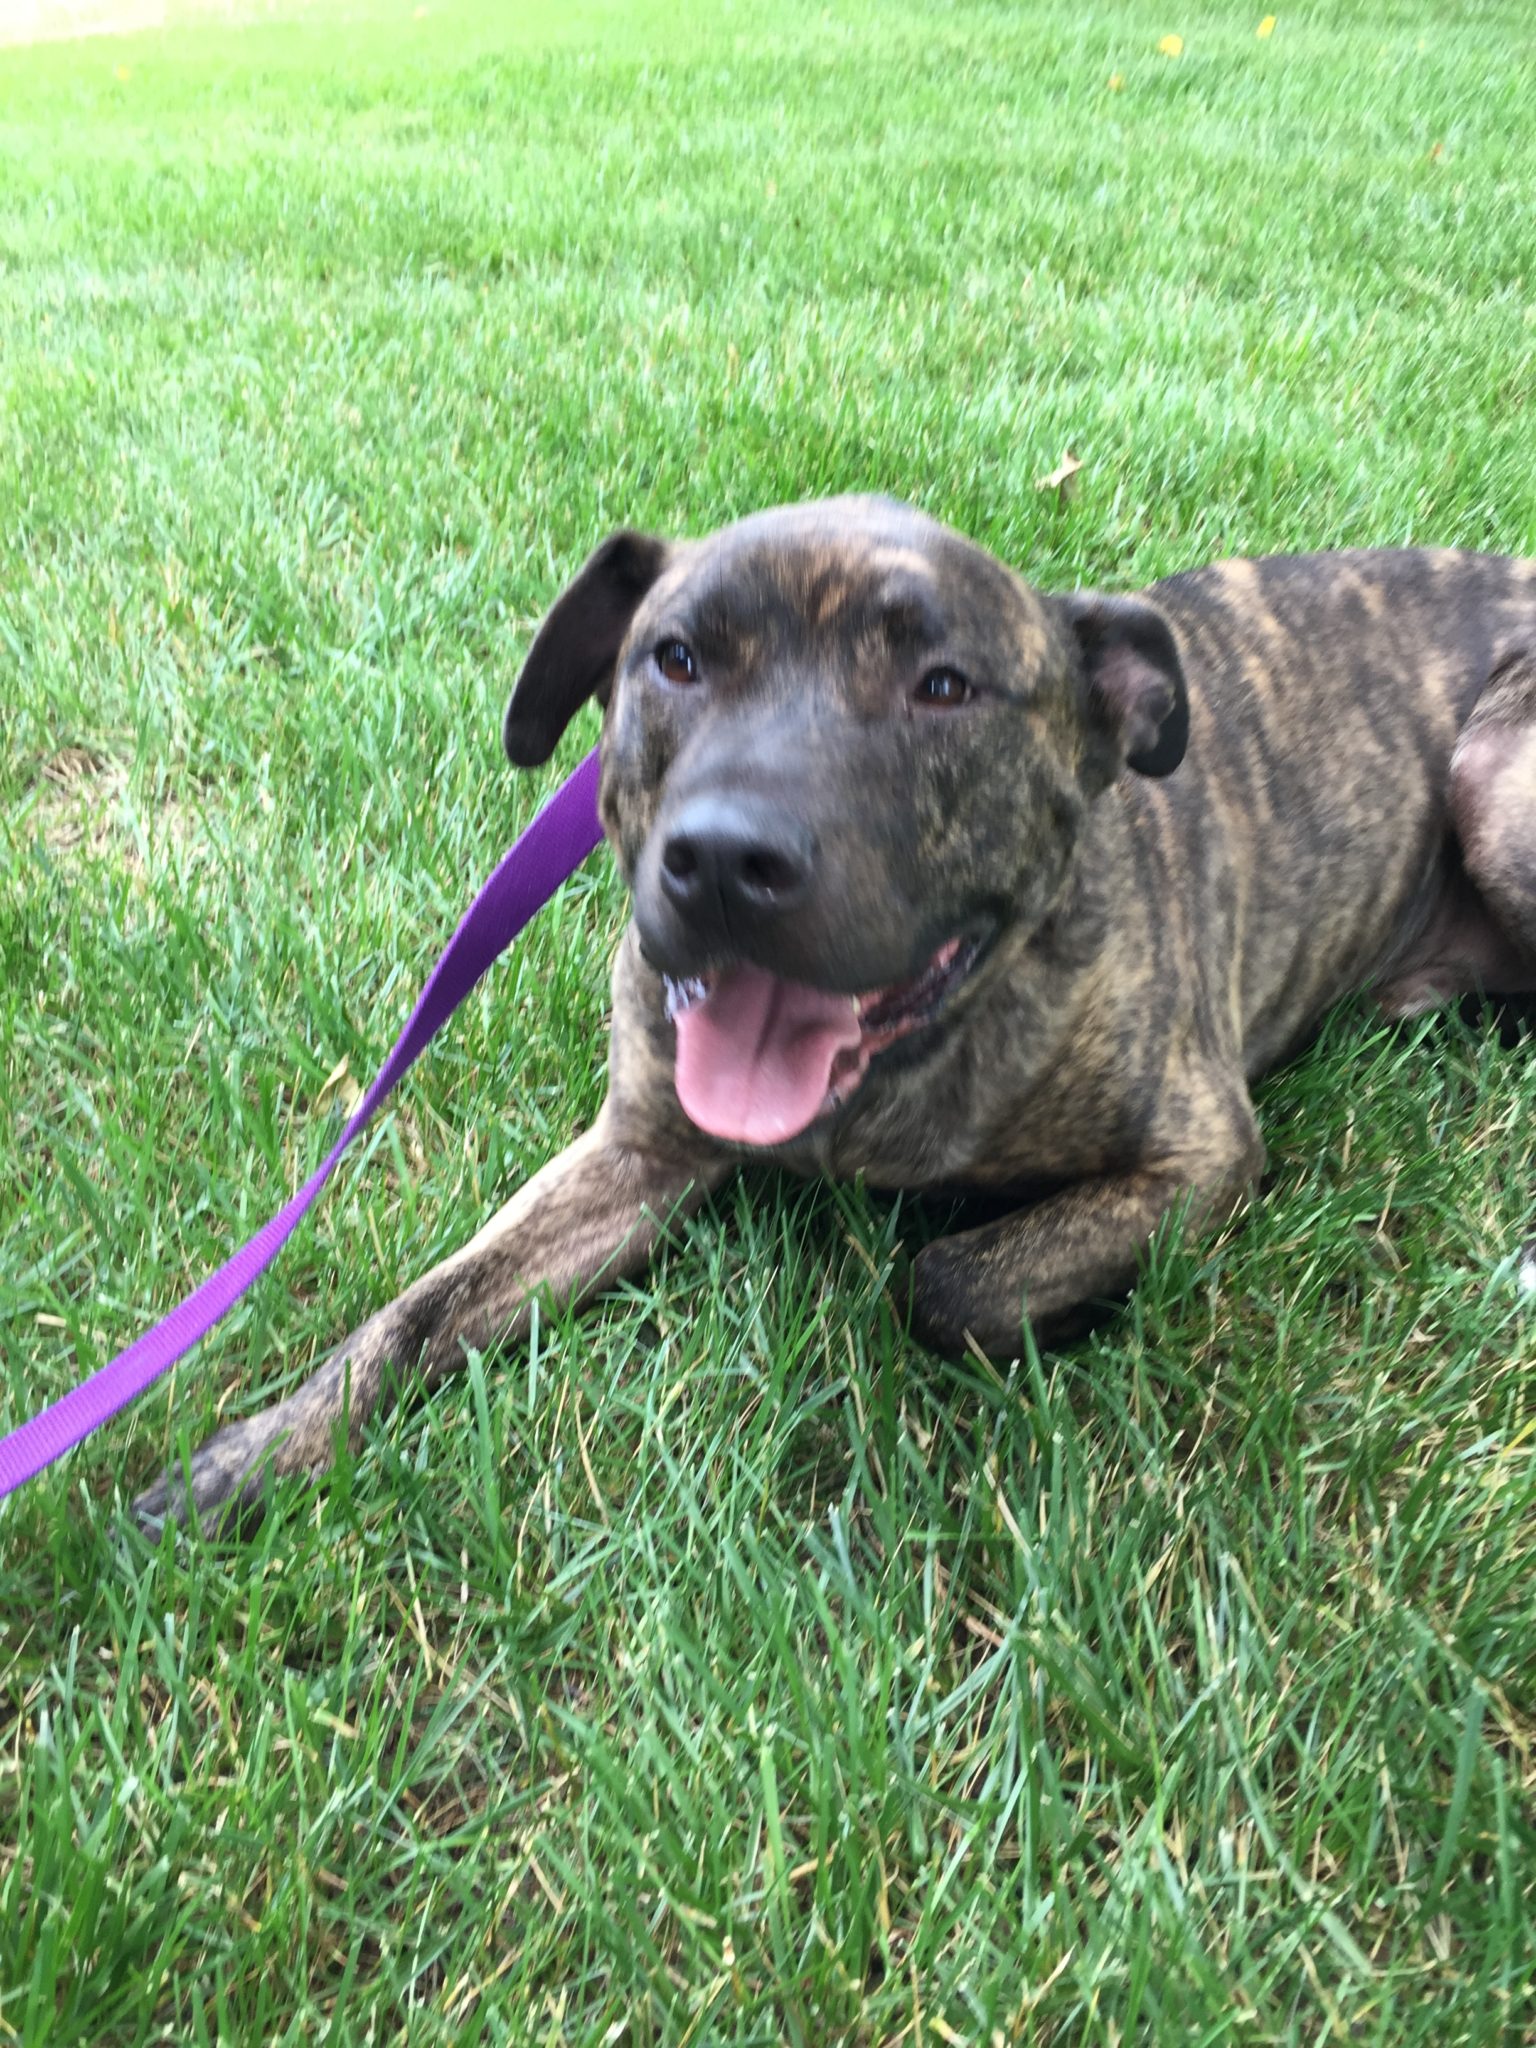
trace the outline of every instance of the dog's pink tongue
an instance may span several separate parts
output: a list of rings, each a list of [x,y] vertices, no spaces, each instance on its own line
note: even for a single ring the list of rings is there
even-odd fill
[[[703,1130],[732,1142],[765,1145],[781,1142],[799,1133],[814,1119],[828,1091],[837,1052],[858,1045],[861,1031],[849,997],[832,995],[779,978],[756,967],[742,966],[720,973],[707,996],[678,1014],[675,1086],[684,1111]]]

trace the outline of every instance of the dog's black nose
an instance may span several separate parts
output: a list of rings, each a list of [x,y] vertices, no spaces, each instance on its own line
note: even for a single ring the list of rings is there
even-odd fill
[[[694,797],[679,811],[662,845],[660,881],[663,892],[678,911],[691,921],[721,919],[728,929],[772,919],[796,907],[808,893],[815,855],[809,835],[793,820],[760,799],[711,796]]]

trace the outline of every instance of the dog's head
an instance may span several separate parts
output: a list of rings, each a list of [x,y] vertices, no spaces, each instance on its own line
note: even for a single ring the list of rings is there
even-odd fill
[[[544,762],[579,705],[594,694],[606,704],[600,813],[631,889],[642,953],[666,979],[677,1020],[677,1087],[684,1109],[700,1127],[740,1144],[780,1143],[839,1106],[877,1062],[920,1056],[984,978],[984,963],[999,937],[1039,927],[1060,890],[1087,808],[1124,770],[1162,776],[1179,766],[1188,729],[1184,684],[1173,635],[1161,612],[1141,599],[1042,596],[987,553],[913,509],[861,497],[767,511],[695,543],[618,532],[597,550],[541,626],[504,720],[505,750],[519,766]]]

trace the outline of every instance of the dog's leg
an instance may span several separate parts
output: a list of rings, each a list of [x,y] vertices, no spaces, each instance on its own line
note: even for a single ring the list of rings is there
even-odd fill
[[[430,1387],[464,1362],[466,1346],[479,1351],[525,1334],[532,1299],[543,1291],[559,1303],[582,1302],[603,1287],[644,1267],[667,1221],[690,1213],[728,1170],[722,1160],[618,1140],[611,1102],[591,1130],[535,1176],[470,1242],[359,1327],[296,1392],[257,1415],[228,1424],[195,1451],[187,1476],[176,1466],[133,1504],[141,1521],[192,1515],[207,1526],[230,1511],[256,1507],[271,1475],[320,1472],[331,1463],[337,1427],[345,1417],[348,1444],[355,1449],[367,1420],[407,1387]]]
[[[1079,1185],[989,1225],[938,1240],[918,1254],[913,1268],[913,1327],[935,1349],[955,1354],[971,1339],[990,1355],[1004,1357],[1018,1353],[1025,1316],[1038,1334],[1062,1333],[1076,1309],[1125,1294],[1134,1282],[1140,1260],[1160,1223],[1183,1202],[1185,1226],[1229,1214],[1248,1196],[1262,1171],[1264,1152],[1240,1077],[1241,1105],[1226,1087],[1231,1116],[1212,1120],[1177,1151],[1165,1149],[1155,1162]]]

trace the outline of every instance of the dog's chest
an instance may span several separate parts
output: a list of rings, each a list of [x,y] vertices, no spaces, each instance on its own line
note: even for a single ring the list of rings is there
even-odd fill
[[[1101,1043],[1098,1056],[1056,1057],[1039,1064],[1027,1057],[1005,1019],[988,1020],[918,1066],[873,1081],[840,1117],[776,1150],[775,1158],[795,1172],[846,1179],[862,1176],[874,1186],[890,1189],[1001,1191],[1102,1172],[1132,1153],[1143,1125],[1140,1050],[1132,1046],[1118,1065],[1113,1047]]]

